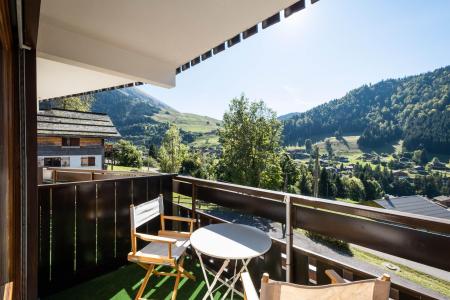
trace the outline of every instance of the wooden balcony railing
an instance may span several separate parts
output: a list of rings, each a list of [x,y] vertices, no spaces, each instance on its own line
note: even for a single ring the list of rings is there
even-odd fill
[[[162,193],[167,202],[165,213],[195,216],[199,221],[199,225],[226,221],[196,209],[197,199],[237,210],[244,213],[266,218],[284,224],[288,215],[292,228],[301,228],[432,266],[445,270],[450,270],[450,221],[337,202],[300,196],[230,184],[179,176],[165,175],[146,176],[42,185],[38,187],[39,220],[39,295],[44,296],[108,272],[126,263],[126,256],[130,249],[129,205],[142,203]],[[286,270],[293,282],[304,284],[325,284],[329,282],[323,271],[332,268],[345,278],[352,280],[372,278],[378,275],[329,258],[283,240],[273,239],[273,246],[265,256],[253,261],[250,267],[255,278],[268,271],[273,279],[286,280]],[[437,294],[426,289],[393,280],[391,297],[395,299],[429,299],[438,298]],[[172,202],[173,191],[193,198],[190,208]],[[159,228],[159,220],[143,229],[154,234]],[[288,195],[291,205],[287,206],[285,201]],[[291,213],[286,215],[287,207]]]
[[[156,175],[138,177],[40,185],[38,189],[39,215],[39,268],[38,273],[39,295],[44,296],[69,287],[105,273],[125,264],[127,255],[131,248],[130,243],[130,228],[129,207],[131,203],[138,204],[157,197],[161,192],[168,202],[167,209],[171,209],[170,202],[172,198],[172,175]],[[155,232],[159,227],[159,220],[155,220],[154,224],[149,224],[146,229],[148,233]]]
[[[286,223],[286,213],[287,209],[285,200],[289,197],[291,205],[288,223],[294,228],[300,228],[414,261],[448,271],[450,270],[450,221],[446,220],[345,203],[242,186],[181,176],[174,178],[173,188],[175,192],[192,198],[191,208],[177,205],[177,211],[182,215],[194,215],[200,220],[199,225],[226,221],[196,209],[196,200],[200,200],[279,222]],[[373,278],[381,274],[373,274],[291,244],[286,247],[286,241],[273,239],[272,249],[261,260],[255,260],[251,266],[254,278],[260,278],[263,272],[270,272],[271,278],[282,280],[290,277],[293,282],[301,284],[326,284],[331,283],[323,271],[332,268],[346,279],[353,280]],[[400,283],[394,280],[391,289],[391,299],[433,299],[440,296],[424,288],[406,284],[404,280]],[[291,276],[286,276],[286,256],[290,259],[291,267],[287,269]]]

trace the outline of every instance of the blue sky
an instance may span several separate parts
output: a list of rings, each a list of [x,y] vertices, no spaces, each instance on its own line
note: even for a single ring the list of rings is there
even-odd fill
[[[178,75],[176,88],[168,89],[147,85],[142,88],[179,111],[205,115],[221,119],[224,112],[228,107],[229,100],[243,93],[252,100],[263,100],[280,115],[292,112],[307,110],[317,105],[342,96],[350,90],[367,83],[375,83],[383,79],[396,78],[428,71],[450,64],[450,0],[378,0],[322,0],[264,30],[260,30],[258,34]]]

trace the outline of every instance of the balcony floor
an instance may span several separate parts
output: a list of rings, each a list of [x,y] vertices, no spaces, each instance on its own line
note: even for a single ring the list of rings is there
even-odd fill
[[[96,299],[100,300],[105,299],[123,300],[134,299],[143,278],[145,274],[145,270],[134,264],[129,264],[115,271],[89,281],[51,296],[44,298],[50,300],[55,300],[59,299],[64,300],[74,299],[78,300],[85,299]],[[192,300],[197,299],[201,299],[206,292],[206,284],[198,261],[187,258],[185,261],[185,268],[194,274],[197,280],[194,281],[184,278],[180,281],[177,299],[183,300],[187,299]],[[162,277],[152,276],[149,281],[146,291],[144,293],[144,298],[149,299],[171,299],[172,291],[175,279],[174,277]],[[217,299],[227,290],[223,287],[215,293],[214,298]],[[169,267],[158,267],[158,270],[170,271]],[[233,299],[243,299],[235,295]]]

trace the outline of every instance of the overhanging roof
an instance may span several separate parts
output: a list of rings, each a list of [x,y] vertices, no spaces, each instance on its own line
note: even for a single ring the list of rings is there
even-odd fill
[[[276,23],[279,19],[278,12],[290,7],[285,13],[289,14],[303,8],[306,1],[290,0],[228,0],[224,1],[212,0],[126,0],[42,0],[37,50],[38,60],[38,99],[51,98],[140,81],[165,87],[173,87],[175,83],[176,70],[181,66],[193,65],[201,61],[201,55],[214,48],[215,53],[241,40],[241,33],[264,21],[263,27]]]

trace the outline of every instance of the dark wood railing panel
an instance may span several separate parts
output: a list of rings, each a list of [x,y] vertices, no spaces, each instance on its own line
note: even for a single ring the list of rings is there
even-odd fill
[[[131,248],[130,247],[130,215],[129,217],[130,206],[132,203],[132,182],[130,179],[124,180],[116,181],[116,201],[117,205],[116,218],[116,249],[117,257],[121,257],[125,259]]]
[[[63,185],[52,188],[51,207],[51,281],[61,288],[67,287],[69,283],[75,280],[74,264],[75,236],[75,185]]]
[[[81,277],[89,277],[89,274],[92,273],[96,266],[96,241],[97,225],[96,227],[97,214],[96,183],[83,183],[85,184],[76,185],[77,194],[76,195],[76,273]],[[91,199],[91,201],[84,201],[84,199]]]
[[[285,222],[285,206],[283,202],[275,201],[270,200],[247,195],[234,192],[199,186],[197,189],[197,199],[229,208],[238,209],[252,215],[258,216],[270,219],[274,221],[281,222]],[[264,204],[261,206],[262,200]]]
[[[162,187],[161,180],[163,180],[159,177],[150,177],[149,179],[148,177],[148,182],[147,197],[149,200],[154,199],[159,196],[162,192],[161,193]]]
[[[190,196],[192,192],[184,193],[187,188],[186,184],[190,184],[194,183],[197,186],[217,189],[234,192],[251,196],[269,199],[272,201],[277,201],[282,202],[285,196],[289,195],[293,203],[352,215],[357,216],[393,222],[409,226],[414,228],[418,228],[445,234],[450,234],[450,220],[443,219],[396,211],[336,201],[294,194],[280,192],[251,187],[228,183],[213,181],[184,176],[177,176],[175,179],[174,191],[184,195]]]
[[[370,248],[376,250],[419,262],[445,270],[450,270],[450,237],[442,235],[388,223],[358,218],[352,216],[334,213],[327,211],[303,207],[295,206],[296,213],[295,226],[300,228]]]
[[[167,195],[169,204],[172,198],[172,176],[155,176],[124,178],[116,178],[104,180],[44,185],[38,187],[39,211],[39,293],[41,297],[69,287],[107,272],[122,265],[127,262],[126,258],[131,248],[130,241],[130,227],[129,206],[134,202],[141,203],[147,200],[149,195],[156,196],[161,193]],[[160,226],[159,219],[155,219],[143,228],[143,232],[156,233]],[[160,190],[166,188],[170,190]]]
[[[101,266],[106,269],[111,268],[115,265],[116,251],[115,252],[116,242],[116,231],[115,214],[116,210],[115,187],[115,182],[108,181],[106,182],[98,182],[97,185],[97,265]]]
[[[143,203],[147,201],[147,179],[145,178],[137,178],[132,180],[133,184],[133,203],[134,205],[138,205]]]
[[[51,188],[40,187],[38,195],[39,213],[39,232],[38,259],[39,257],[38,266],[38,294],[41,295],[45,291],[49,290],[49,283],[51,278],[50,269],[50,222],[51,218],[50,214],[51,196],[52,193]]]
[[[355,205],[340,204],[340,202],[313,198],[294,195],[290,199],[295,203],[293,211],[294,226],[378,250],[423,263],[443,269],[449,269],[450,251],[449,221],[398,212]],[[285,206],[280,195],[290,195],[286,194],[222,183],[179,176],[174,179],[174,192],[188,197],[195,193],[198,199],[225,207],[277,221],[284,222]],[[295,246],[293,246],[293,282],[304,284],[328,284],[329,280],[325,273],[325,269],[333,269],[347,279],[352,280],[375,279],[375,275]],[[434,294],[424,288],[416,287],[406,282],[401,285],[393,282],[391,286],[391,299],[434,299]],[[275,257],[280,257],[285,248],[276,249],[277,243],[272,247],[275,254],[270,254],[263,264],[270,264],[266,269],[275,274],[272,278],[278,277],[284,278],[279,272],[285,273],[281,266],[270,261],[278,261]],[[200,226],[225,221],[197,209],[195,213],[200,222]],[[259,265],[254,274],[260,274]],[[277,241],[282,243],[285,247],[284,241]],[[299,201],[295,199],[301,197]]]
[[[334,211],[317,209],[303,206],[295,205],[294,210],[295,227],[301,228],[367,247],[376,250],[381,251],[450,271],[450,236],[443,233],[437,234],[400,225],[389,222],[390,218],[384,219],[372,220],[351,215],[338,213]],[[243,212],[285,223],[285,204],[277,200],[248,195],[252,189],[248,187],[243,188],[247,194],[235,192],[239,186],[231,184],[233,191],[224,190],[231,185],[213,182],[209,188],[205,185],[210,181],[194,179],[189,181],[196,184],[197,198],[210,203],[214,203],[227,208],[238,209]],[[186,192],[187,196],[193,193],[187,187],[186,182],[177,182],[174,186],[175,192],[182,194]],[[264,192],[260,189],[256,189],[255,194],[263,194],[267,197],[271,192]],[[445,230],[446,220],[443,220],[442,225]],[[405,215],[402,220],[409,219]],[[183,176],[182,181],[187,179]],[[273,194],[279,195],[278,191]],[[382,215],[390,214],[387,212]],[[412,223],[407,221],[403,223]]]
[[[308,256],[301,252],[296,248],[294,246],[293,251],[294,259],[293,266],[294,264],[293,275],[293,282],[299,284],[308,285],[309,283],[309,271]]]

